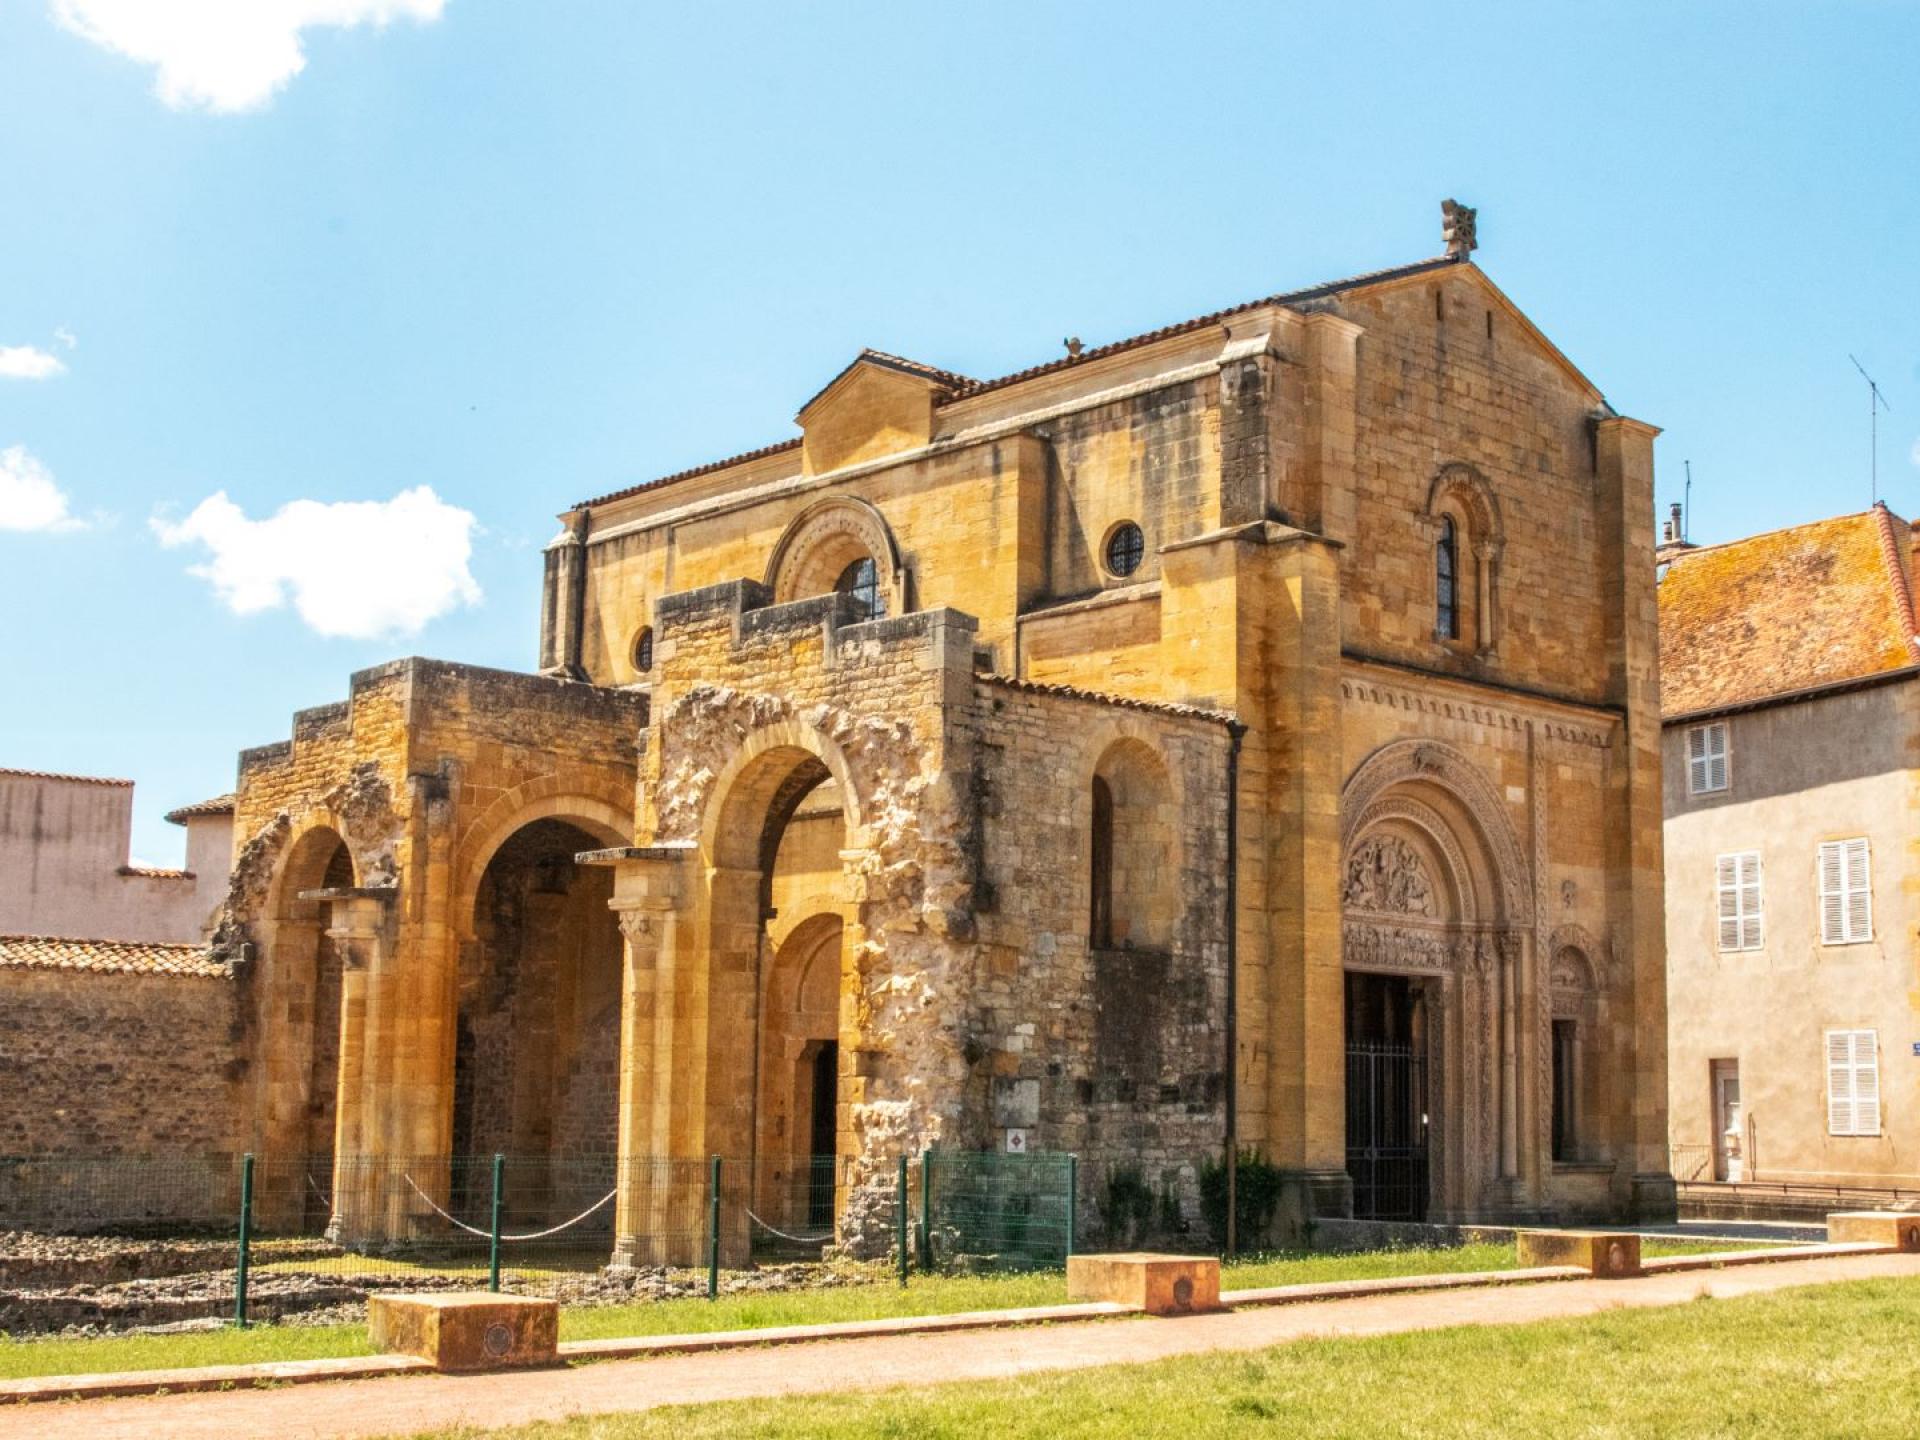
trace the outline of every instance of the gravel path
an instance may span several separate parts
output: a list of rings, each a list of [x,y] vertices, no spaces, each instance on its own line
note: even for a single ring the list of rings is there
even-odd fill
[[[1889,1277],[1920,1278],[1920,1255],[1873,1255],[1659,1275],[1624,1281],[1584,1281],[1316,1302],[1173,1320],[1135,1320],[977,1333],[960,1346],[940,1335],[886,1337],[597,1364],[564,1370],[468,1377],[426,1376],[270,1390],[152,1397],[0,1410],[0,1436],[54,1440],[169,1440],[173,1437],[275,1436],[278,1440],[399,1435],[456,1425],[493,1426],[706,1401],[1010,1377],[1031,1372],[1148,1361],[1203,1352],[1252,1350],[1307,1337],[1378,1334],[1472,1324],[1509,1324],[1585,1315],[1618,1308],[1682,1304],[1701,1296],[1735,1297],[1835,1281]]]

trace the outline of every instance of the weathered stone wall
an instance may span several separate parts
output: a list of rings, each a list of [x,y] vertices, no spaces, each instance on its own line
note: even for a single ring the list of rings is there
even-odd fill
[[[0,1155],[65,1154],[134,1156],[230,1153],[244,1148],[235,1060],[236,988],[226,977],[9,969],[0,972]]]
[[[1213,718],[1136,708],[982,677],[977,683],[974,775],[982,818],[979,842],[984,881],[975,976],[965,994],[946,998],[964,1017],[969,1074],[964,1142],[991,1149],[1005,1149],[1009,1130],[1025,1130],[1030,1149],[1077,1153],[1087,1168],[1081,1197],[1088,1222],[1102,1220],[1098,1203],[1112,1174],[1128,1170],[1195,1220],[1199,1167],[1222,1148],[1225,1071],[1225,728]],[[1089,934],[1094,777],[1113,777],[1127,762],[1156,769],[1166,799],[1151,816],[1129,815],[1123,798],[1114,809],[1115,883],[1131,884],[1138,902],[1157,879],[1125,865],[1127,850],[1144,843],[1156,850],[1172,908],[1165,943],[1096,945]]]

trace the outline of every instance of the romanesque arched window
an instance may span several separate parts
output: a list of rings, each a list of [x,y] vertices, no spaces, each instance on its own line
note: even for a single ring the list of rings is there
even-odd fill
[[[1452,517],[1443,515],[1440,521],[1440,534],[1435,546],[1436,635],[1440,638],[1450,640],[1458,637],[1458,615],[1456,582],[1458,558],[1456,529]]]
[[[865,556],[846,565],[835,582],[834,589],[855,599],[865,617],[871,619],[884,618],[887,612],[885,595],[880,586],[876,564],[872,556]]]
[[[1165,951],[1171,947],[1178,905],[1175,813],[1169,780],[1159,758],[1142,742],[1123,739],[1104,753],[1091,780],[1090,909],[1089,943],[1092,948]]]
[[[1433,544],[1434,623],[1433,638],[1444,645],[1486,657],[1495,650],[1498,634],[1496,607],[1499,557],[1503,546],[1503,530],[1498,504],[1486,479],[1474,466],[1454,461],[1442,467],[1430,484],[1423,529]]]

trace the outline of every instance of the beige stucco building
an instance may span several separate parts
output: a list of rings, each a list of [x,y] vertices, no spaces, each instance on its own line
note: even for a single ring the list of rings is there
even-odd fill
[[[1086,1234],[1097,1234],[1107,1182],[1129,1171],[1191,1218],[1199,1167],[1234,1141],[1280,1170],[1282,1231],[1320,1214],[1432,1219],[1668,1212],[1651,426],[1623,417],[1472,261],[1472,213],[1449,205],[1445,256],[1258,300],[986,381],[866,350],[801,407],[793,439],[577,504],[548,550],[537,676],[408,659],[354,676],[347,701],[296,715],[290,738],[241,756],[234,887],[217,945],[236,975],[246,1144],[255,1150],[419,1157],[479,1152],[730,1160],[764,1215],[823,1156],[833,1177],[825,1218],[852,1247],[878,1246],[896,1157],[929,1147],[1078,1153]],[[401,1191],[366,1192],[340,1171],[332,1223],[347,1238],[404,1230],[420,1206]],[[661,1256],[675,1245],[628,1164],[621,1169],[615,1256]]]
[[[1706,548],[1664,547],[1661,585],[1673,1170],[1701,1203],[1792,1204],[1794,1187],[1920,1188],[1920,980],[1914,966],[1920,806],[1920,656],[1912,600],[1913,536],[1908,523],[1883,507]],[[1712,1189],[1716,1182],[1750,1186],[1746,1193]]]
[[[206,940],[216,911],[226,898],[233,841],[232,800],[224,797],[171,812],[167,818],[186,828],[184,868],[138,867],[129,861],[134,795],[132,781],[0,768],[0,935],[186,943]]]

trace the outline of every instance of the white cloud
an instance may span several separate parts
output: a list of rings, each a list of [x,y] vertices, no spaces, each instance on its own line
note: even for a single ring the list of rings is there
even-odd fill
[[[66,366],[57,356],[30,345],[17,346],[0,346],[0,378],[33,380],[50,378],[64,373]]]
[[[479,603],[482,593],[469,568],[476,519],[471,512],[441,501],[428,486],[403,491],[389,501],[291,502],[266,519],[252,520],[221,491],[206,498],[178,525],[156,517],[150,524],[165,547],[202,543],[212,555],[207,563],[190,567],[190,572],[211,582],[219,598],[236,614],[248,615],[281,606],[291,591],[294,607],[308,626],[324,636],[366,638],[411,633],[458,606]]]
[[[59,489],[47,467],[22,446],[17,445],[0,451],[0,531],[62,531],[82,528],[82,523],[69,513],[67,496]]]
[[[67,350],[71,351],[77,347],[78,342],[77,338],[71,330],[64,326],[54,328],[53,338]]]
[[[301,31],[317,27],[383,26],[399,18],[429,23],[441,16],[446,0],[51,0],[57,21],[90,41],[156,69],[155,91],[164,104],[177,109],[204,108],[222,114],[262,108],[306,66]]]

